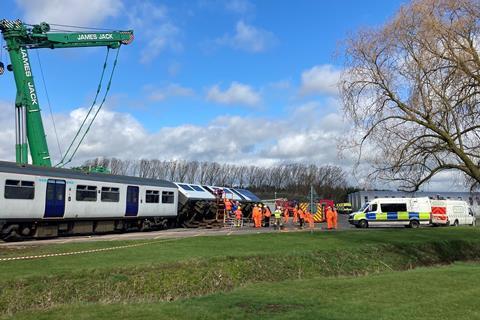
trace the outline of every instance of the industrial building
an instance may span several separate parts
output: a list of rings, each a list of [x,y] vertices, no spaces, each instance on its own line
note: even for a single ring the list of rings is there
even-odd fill
[[[357,210],[362,207],[365,203],[377,198],[398,198],[421,197],[428,197],[431,199],[439,199],[462,200],[467,202],[471,207],[476,216],[480,216],[480,192],[418,192],[412,193],[397,191],[374,191],[370,190],[368,191],[359,191],[348,195],[349,202],[352,204],[352,209]]]

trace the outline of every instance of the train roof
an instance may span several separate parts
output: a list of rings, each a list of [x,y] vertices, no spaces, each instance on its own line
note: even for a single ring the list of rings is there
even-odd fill
[[[80,171],[76,171],[71,169],[57,168],[41,167],[30,165],[17,164],[12,162],[0,161],[0,172],[42,176],[57,178],[72,179],[76,179],[105,182],[118,183],[137,185],[145,185],[152,186],[173,188],[177,189],[177,186],[173,183],[165,180],[145,178],[109,174],[105,173],[85,173]]]
[[[191,199],[196,199],[211,200],[215,199],[215,197],[211,192],[200,185],[196,184],[185,183],[175,182],[175,183],[179,188],[179,192],[183,194],[186,198]]]
[[[175,183],[179,188],[179,192],[189,199],[201,199],[210,200],[215,199],[214,193],[216,189],[222,190],[227,198],[240,201],[250,201],[257,202],[261,200],[251,192],[245,189],[241,189],[228,187],[224,187],[205,185],[175,182]]]

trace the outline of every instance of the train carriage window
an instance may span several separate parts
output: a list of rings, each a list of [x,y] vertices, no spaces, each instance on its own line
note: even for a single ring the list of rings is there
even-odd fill
[[[97,188],[96,186],[78,185],[77,184],[76,195],[76,200],[79,201],[97,201]]]
[[[146,203],[159,203],[159,198],[160,198],[158,190],[146,190],[146,197],[145,199]]]
[[[175,192],[169,191],[163,191],[162,194],[162,203],[174,203],[175,198],[174,193]]]
[[[206,191],[204,190],[200,187],[195,185],[191,185],[189,186],[195,190],[195,191],[204,192]]]
[[[186,191],[194,191],[194,189],[189,186],[185,184],[178,184],[179,187]]]
[[[119,202],[119,194],[120,196],[119,188],[113,187],[102,187],[101,192],[101,201],[104,202]]]
[[[10,180],[6,180],[5,185],[4,197],[7,199],[34,199],[35,187],[35,183],[32,181]]]

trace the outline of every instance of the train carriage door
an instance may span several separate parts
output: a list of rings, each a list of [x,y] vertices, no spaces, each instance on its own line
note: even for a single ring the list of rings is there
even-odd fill
[[[128,186],[127,188],[126,207],[126,211],[125,216],[131,216],[133,217],[138,215],[139,203],[139,187],[133,186]]]
[[[48,179],[47,183],[46,194],[46,202],[45,209],[44,218],[63,218],[65,211],[65,200],[66,184],[65,180]]]

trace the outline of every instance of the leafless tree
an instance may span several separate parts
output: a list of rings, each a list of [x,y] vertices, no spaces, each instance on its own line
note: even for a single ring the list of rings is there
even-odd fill
[[[226,164],[221,164],[214,162],[203,162],[179,160],[164,161],[143,159],[137,160],[126,160],[102,158],[98,158],[85,162],[84,167],[101,165],[110,169],[111,173],[116,174],[140,176],[145,178],[164,179],[172,181],[197,184],[247,188],[267,197],[273,197],[275,192],[297,196],[306,197],[309,193],[312,185],[317,194],[326,198],[333,198],[342,202],[348,186],[344,170],[336,166],[321,166],[297,163],[293,164],[283,164],[276,166],[266,167]]]
[[[354,130],[341,146],[343,150],[355,150],[359,160],[367,160],[374,166],[368,178],[394,181],[404,190],[415,191],[437,174],[446,170],[456,170],[463,173],[473,188],[480,183],[480,108],[480,58],[479,54],[480,26],[480,2],[476,0],[415,0],[401,8],[394,18],[381,28],[359,31],[346,41],[346,64],[341,87],[345,114],[353,122]]]

